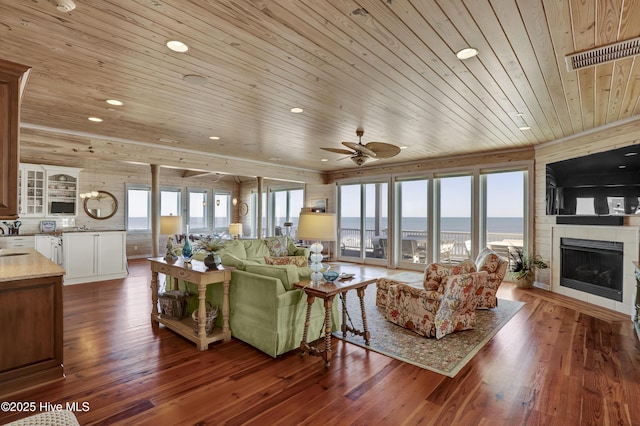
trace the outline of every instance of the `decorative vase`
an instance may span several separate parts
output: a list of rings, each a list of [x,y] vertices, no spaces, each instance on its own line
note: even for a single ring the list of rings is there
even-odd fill
[[[187,233],[183,247],[182,252],[182,256],[185,264],[186,263],[190,263],[192,259],[193,255],[193,250],[189,239],[189,235]]]
[[[208,269],[217,269],[218,267],[221,263],[221,259],[219,255],[217,253],[213,252],[209,252],[207,255],[203,260],[205,265]]]

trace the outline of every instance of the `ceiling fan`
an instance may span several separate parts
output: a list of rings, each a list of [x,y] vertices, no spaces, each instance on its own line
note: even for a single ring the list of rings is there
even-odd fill
[[[360,128],[355,131],[359,139],[359,143],[349,142],[342,142],[342,144],[351,149],[337,148],[328,148],[322,147],[323,150],[336,153],[347,154],[352,161],[359,166],[364,165],[368,160],[375,159],[390,158],[400,153],[401,149],[394,145],[388,143],[378,142],[370,142],[366,144],[362,144],[361,140],[364,133],[363,129]]]

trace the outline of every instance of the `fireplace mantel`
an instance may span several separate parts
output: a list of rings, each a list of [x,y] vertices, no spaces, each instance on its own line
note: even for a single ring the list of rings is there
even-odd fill
[[[634,312],[635,290],[635,269],[633,263],[640,260],[640,227],[632,226],[590,226],[568,225],[553,225],[552,229],[551,246],[552,250],[551,267],[551,291],[606,308],[633,316]],[[607,241],[623,242],[624,246],[623,271],[623,301],[619,302],[566,287],[560,286],[560,253],[560,238],[574,238]]]

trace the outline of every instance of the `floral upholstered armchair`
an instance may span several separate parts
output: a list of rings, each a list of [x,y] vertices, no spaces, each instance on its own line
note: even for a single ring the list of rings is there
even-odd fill
[[[482,288],[478,288],[478,304],[477,309],[485,309],[497,307],[497,300],[496,293],[505,276],[507,269],[508,261],[500,256],[489,248],[485,248],[478,255],[475,263],[478,271],[485,271],[488,273],[487,282]]]
[[[488,272],[484,271],[476,272],[476,264],[469,259],[456,265],[433,263],[427,266],[424,275],[423,287],[419,288],[408,284],[400,283],[389,286],[386,301],[385,316],[387,320],[424,336],[440,338],[450,333],[473,328],[475,324],[475,310],[479,299],[476,293],[487,284]]]

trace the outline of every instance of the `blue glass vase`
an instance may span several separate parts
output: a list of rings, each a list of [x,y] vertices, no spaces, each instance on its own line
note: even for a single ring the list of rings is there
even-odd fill
[[[184,263],[190,263],[192,259],[193,255],[193,250],[189,239],[189,235],[187,233],[183,247],[182,252],[182,257],[184,261]]]

